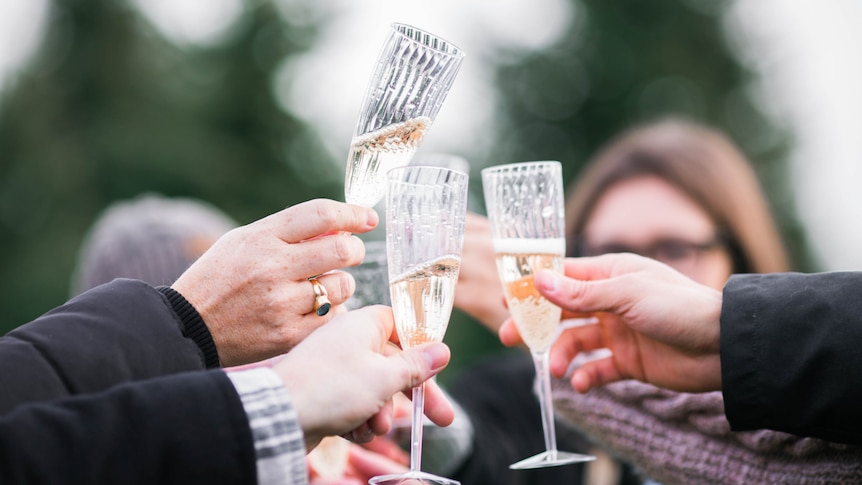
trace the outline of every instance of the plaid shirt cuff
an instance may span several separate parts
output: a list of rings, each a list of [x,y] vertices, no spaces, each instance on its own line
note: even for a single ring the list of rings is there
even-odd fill
[[[308,484],[308,475],[305,459],[306,452],[303,433],[290,397],[281,380],[272,369],[264,367],[243,371],[227,372],[227,374],[238,392],[248,418],[254,441],[258,481],[258,485],[283,484]]]

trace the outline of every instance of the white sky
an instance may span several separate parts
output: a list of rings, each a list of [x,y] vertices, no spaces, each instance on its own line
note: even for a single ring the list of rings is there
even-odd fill
[[[0,0],[0,92],[3,91],[5,82],[10,73],[26,59],[38,45],[47,12],[46,0]]]
[[[407,23],[444,38],[460,47],[467,56],[443,107],[423,143],[422,151],[465,153],[464,144],[469,143],[471,148],[489,142],[480,127],[486,126],[491,115],[493,93],[489,83],[490,75],[481,59],[492,55],[500,46],[534,49],[550,44],[564,32],[572,14],[569,0],[474,0],[467,2],[456,0],[438,0],[431,2],[375,0],[373,9],[368,8],[369,3],[349,0],[317,0],[340,13],[330,20],[314,51],[285,65],[280,80],[276,80],[276,91],[293,111],[325,129],[324,137],[336,157],[345,157],[367,83],[391,22]]]
[[[789,124],[799,136],[798,145],[792,156],[796,202],[810,239],[827,269],[842,270],[862,270],[862,128],[862,52],[862,2],[855,0],[747,0],[738,2],[734,18],[749,34],[750,60],[765,74],[763,96],[779,119]]]
[[[736,40],[748,61],[764,74],[762,93],[765,107],[800,136],[793,155],[794,185],[799,214],[826,269],[862,270],[862,104],[862,4],[859,0],[736,0],[730,23],[741,28]],[[423,146],[423,151],[449,151],[466,154],[490,142],[483,129],[491,115],[492,85],[481,61],[501,46],[534,49],[552,43],[569,22],[580,17],[567,0],[437,0],[429,3],[407,0],[315,0],[334,12],[313,53],[286,64],[273,86],[281,102],[319,127],[336,158],[346,153],[361,98],[388,25],[395,21],[408,23],[441,36],[460,46],[468,56],[451,92]],[[170,37],[179,42],[206,42],[219,37],[242,8],[242,0],[133,0]],[[37,46],[47,13],[47,0],[0,0],[0,92],[4,89],[15,70]],[[287,6],[308,0],[281,0]]]

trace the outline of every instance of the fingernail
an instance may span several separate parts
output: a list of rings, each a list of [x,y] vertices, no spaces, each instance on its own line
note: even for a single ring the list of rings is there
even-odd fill
[[[537,274],[539,289],[544,293],[549,294],[553,294],[557,293],[558,287],[558,274],[549,270],[543,270]]]
[[[428,362],[432,372],[436,373],[445,368],[449,361],[450,355],[450,350],[445,344],[439,343],[435,343],[426,347],[423,351],[423,355]]]
[[[368,212],[368,217],[367,221],[368,225],[372,227],[376,227],[379,221],[379,217],[375,210],[371,209]]]
[[[574,389],[581,394],[585,393],[589,390],[590,384],[590,378],[586,373],[582,371],[576,370],[571,378],[571,382]]]
[[[568,366],[566,362],[561,359],[556,358],[556,354],[552,351],[549,358],[549,366],[550,372],[552,377],[560,378],[564,377],[566,371]]]

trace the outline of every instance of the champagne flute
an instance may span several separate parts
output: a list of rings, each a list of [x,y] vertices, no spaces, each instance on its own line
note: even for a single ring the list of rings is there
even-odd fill
[[[386,174],[389,169],[408,164],[439,111],[462,64],[465,55],[458,47],[439,37],[406,24],[394,23],[380,53],[363,101],[351,144],[345,176],[345,199],[347,203],[373,207],[382,199],[386,191]]]
[[[494,166],[482,170],[482,179],[487,211],[491,228],[498,271],[510,313],[533,358],[539,383],[539,398],[546,451],[510,465],[512,469],[540,468],[594,460],[594,456],[557,451],[550,387],[550,374],[548,366],[549,349],[557,335],[562,309],[543,297],[535,288],[534,274],[543,269],[550,269],[562,273],[565,250],[564,227],[564,200],[561,165],[555,161],[539,161]]]
[[[410,165],[421,165],[441,167],[464,172],[470,174],[470,164],[468,160],[462,156],[451,153],[441,152],[420,152],[411,160]],[[475,198],[476,195],[471,189],[468,195],[468,202],[467,211],[475,211],[480,205]]]
[[[423,343],[442,341],[451,315],[454,299],[454,291],[459,272],[466,214],[468,178],[466,173],[438,167],[409,166],[393,169],[388,172],[388,186],[386,200],[386,233],[391,301],[398,335],[403,348],[409,348]],[[459,485],[458,481],[422,472],[421,465],[424,407],[424,384],[413,389],[413,406],[411,434],[411,455],[409,472],[375,477],[368,481],[373,485],[392,485],[406,482],[445,485]]]

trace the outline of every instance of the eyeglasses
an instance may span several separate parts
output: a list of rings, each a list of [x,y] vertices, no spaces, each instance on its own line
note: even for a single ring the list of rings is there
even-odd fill
[[[683,272],[695,264],[701,255],[710,251],[726,246],[727,240],[723,235],[719,234],[706,241],[696,242],[675,238],[668,238],[656,240],[650,244],[641,246],[634,246],[618,243],[609,243],[597,245],[592,245],[580,238],[576,238],[570,241],[575,244],[569,246],[575,250],[569,252],[574,256],[597,256],[603,254],[628,252],[637,254],[657,260],[669,265]]]

